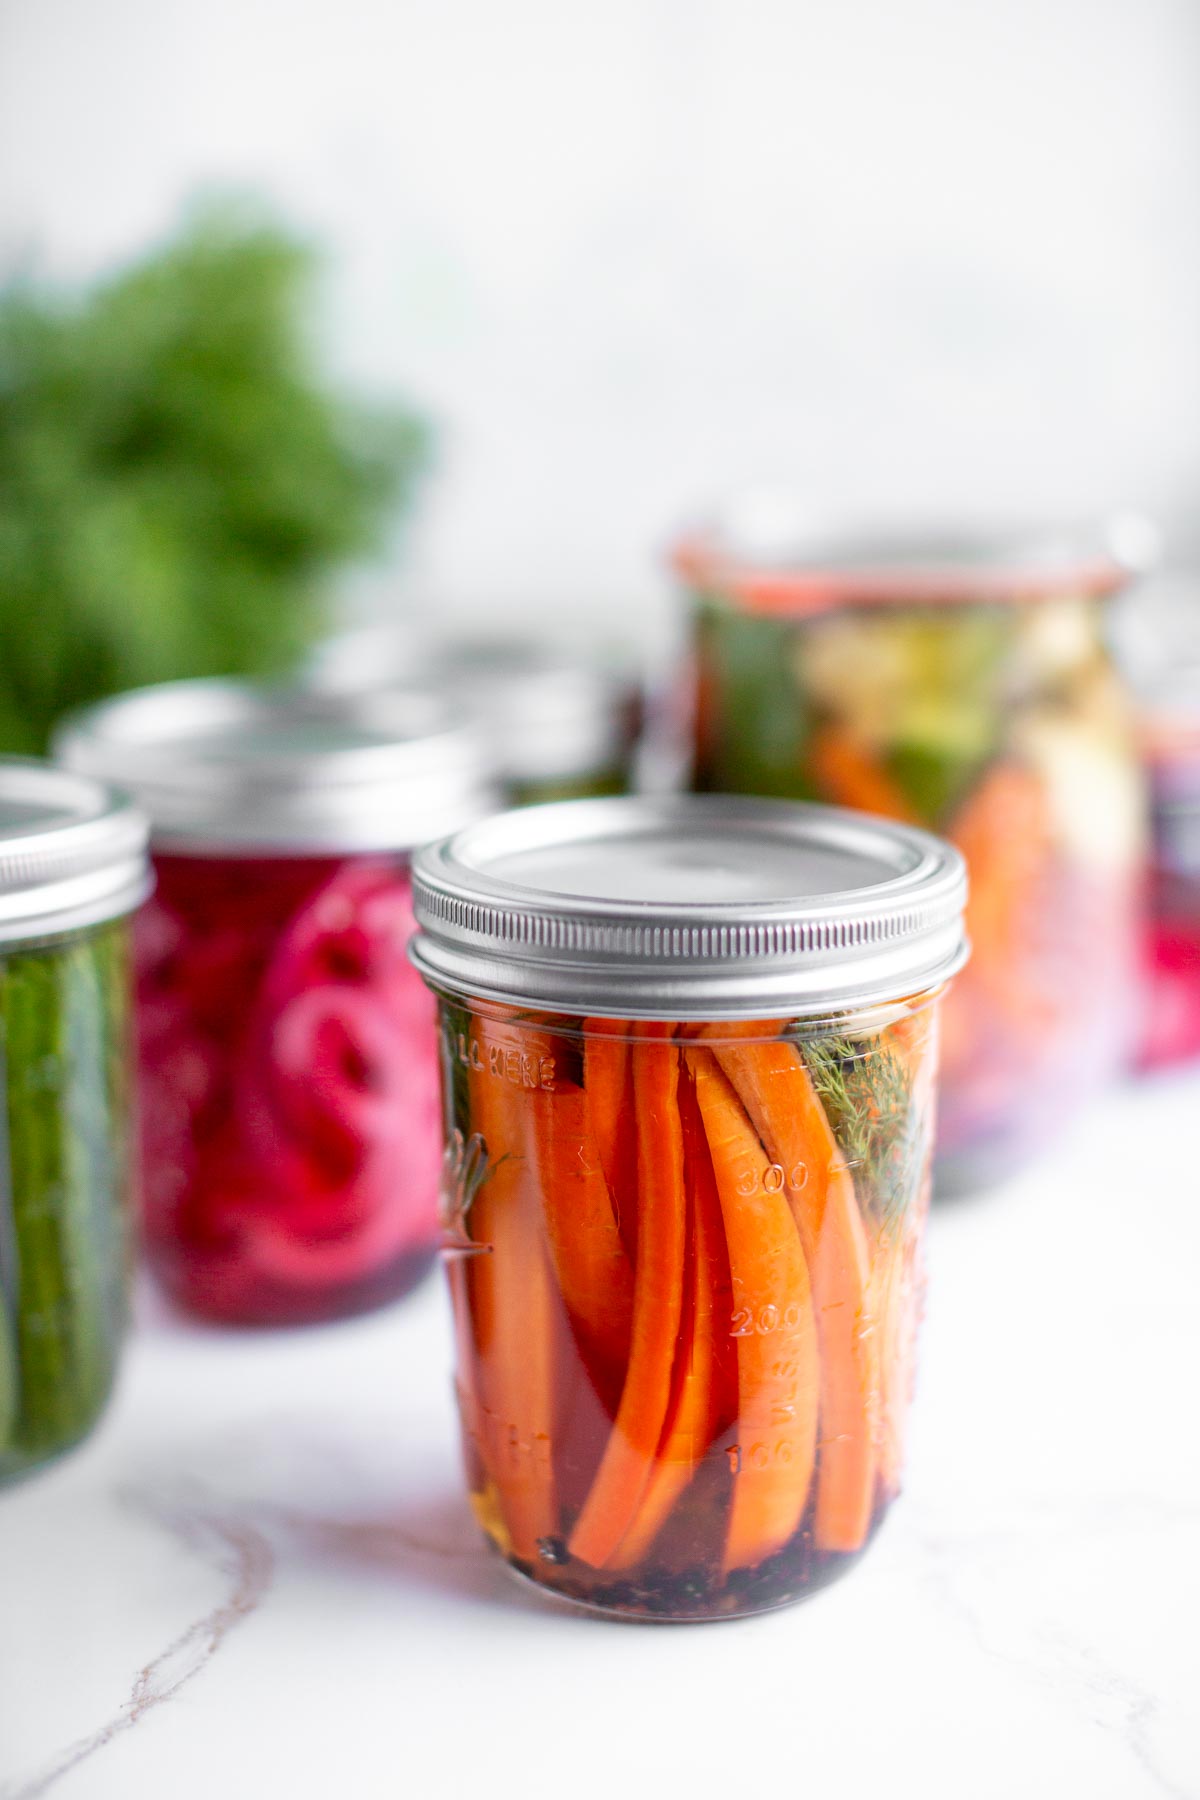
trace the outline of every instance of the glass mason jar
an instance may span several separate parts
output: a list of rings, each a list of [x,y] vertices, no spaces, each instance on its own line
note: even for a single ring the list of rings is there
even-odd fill
[[[535,639],[514,635],[429,641],[398,627],[373,627],[347,633],[328,642],[317,655],[309,679],[318,691],[368,695],[387,688],[408,687],[445,694],[475,722],[490,747],[494,776],[512,806],[626,793],[633,783],[643,711],[639,682],[599,661],[549,648]]]
[[[113,1385],[125,1323],[132,1161],[131,1112],[130,967],[127,918],[148,890],[145,823],[133,808],[94,783],[34,761],[0,758],[0,1483],[50,1461],[82,1440],[97,1421]]]
[[[921,1248],[934,1103],[938,998],[964,956],[962,859],[929,835],[810,806],[679,798],[583,801],[500,816],[422,852],[417,861],[415,961],[439,997],[445,1117],[444,1246],[457,1334],[457,1387],[470,1495],[483,1532],[512,1568],[544,1590],[603,1613],[678,1620],[739,1616],[783,1604],[832,1578],[862,1551],[898,1488],[922,1283]]]
[[[1155,1068],[1200,1057],[1200,667],[1179,668],[1142,693],[1139,711],[1141,746],[1149,781],[1152,829],[1146,902],[1144,953],[1144,999],[1138,1061],[1143,1068]]]
[[[138,922],[137,957],[145,1239],[150,1262],[173,1298],[200,1316],[240,1323],[299,1323],[355,1313],[394,1298],[413,1286],[435,1259],[440,1145],[433,1005],[405,955],[412,924],[409,865],[413,845],[484,810],[490,799],[480,746],[436,706],[407,698],[349,718],[338,704],[218,680],[143,689],[74,717],[59,734],[58,753],[72,765],[103,773],[137,794],[152,822],[156,894]]]
[[[1126,1064],[1135,1028],[1139,897],[1143,847],[1143,797],[1129,710],[1103,636],[1105,602],[1127,579],[1127,564],[1103,545],[1090,552],[1067,545],[790,536],[781,520],[734,520],[686,540],[676,557],[691,594],[696,699],[693,786],[698,790],[785,795],[825,801],[919,824],[949,837],[965,854],[971,877],[967,922],[973,958],[945,1006],[938,1154],[939,1188],[972,1187],[1004,1175],[1053,1133],[1072,1107]]]

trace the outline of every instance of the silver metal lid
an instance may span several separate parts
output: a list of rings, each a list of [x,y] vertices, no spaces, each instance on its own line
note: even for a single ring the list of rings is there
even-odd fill
[[[388,694],[351,708],[336,698],[222,680],[198,680],[136,690],[66,719],[55,736],[54,751],[64,763],[129,789],[150,817],[156,845],[202,853],[207,850],[313,854],[408,849],[477,817],[496,803],[481,741],[440,703],[426,695]]]
[[[1159,541],[1156,527],[1139,513],[1119,513],[1095,523],[1067,527],[966,518],[953,527],[924,525],[907,517],[863,519],[823,516],[804,507],[793,494],[762,490],[743,494],[684,533],[674,552],[675,568],[691,583],[708,591],[727,593],[752,609],[810,611],[847,603],[917,600],[1016,599],[1114,593],[1156,561]]]
[[[87,778],[35,760],[0,758],[0,945],[10,945],[91,926],[133,911],[149,890],[146,819],[128,799]]]
[[[429,983],[460,995],[604,1016],[685,1019],[799,1016],[889,1000],[941,983],[960,967],[967,953],[962,917],[966,891],[965,865],[955,849],[929,834],[867,815],[814,806],[721,795],[575,801],[499,814],[422,850],[414,863],[417,934],[411,954]]]
[[[571,655],[530,638],[509,635],[456,640],[428,640],[409,628],[366,627],[331,640],[318,652],[309,674],[316,690],[349,695],[375,692],[399,684],[429,688],[444,695],[476,722],[487,737],[499,778],[517,784],[572,780],[619,766],[628,753],[637,728],[638,683],[599,662]]]

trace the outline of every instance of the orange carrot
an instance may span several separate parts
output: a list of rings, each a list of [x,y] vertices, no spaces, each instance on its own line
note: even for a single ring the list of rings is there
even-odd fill
[[[991,1003],[1035,1030],[1046,1009],[1040,963],[1036,964],[1039,979],[1029,980],[1029,944],[1038,944],[1037,918],[1055,855],[1054,828],[1050,799],[1044,781],[1034,770],[1015,762],[1000,762],[992,767],[957,814],[950,836],[966,858],[971,881],[964,923],[973,947],[965,984],[956,983],[949,997],[952,1002],[959,987],[986,989]]]
[[[630,1125],[633,1113],[629,1051],[630,1021],[589,1017],[584,1020],[584,1080],[599,1159],[615,1209],[622,1238],[630,1259],[636,1256],[637,1207],[636,1202],[636,1136]]]
[[[678,1107],[679,1055],[671,1025],[647,1024],[634,1028],[641,1041],[633,1051],[639,1210],[639,1253],[635,1271],[631,1346],[619,1409],[600,1466],[569,1541],[570,1553],[596,1568],[606,1566],[631,1523],[651,1477],[670,1399],[672,1370],[681,1320],[685,1232],[685,1206],[682,1133]]]
[[[879,1400],[879,1354],[876,1325],[869,1301],[870,1253],[852,1179],[797,1047],[779,1040],[736,1043],[717,1041],[747,1035],[758,1037],[772,1026],[708,1026],[704,1034],[782,1176],[806,1255],[816,1309],[820,1351],[821,1416],[815,1535],[818,1548],[850,1552],[863,1544],[871,1521],[875,1485]]]
[[[866,745],[840,727],[828,723],[816,731],[808,747],[808,762],[823,797],[836,804],[854,809],[887,816],[917,825],[923,823],[892,778]]]
[[[1030,1057],[1054,1032],[1061,1001],[1055,997],[1046,945],[1047,898],[1056,880],[1057,834],[1046,784],[1036,770],[1011,758],[994,763],[961,805],[948,834],[967,860],[970,882],[964,924],[972,946],[972,957],[947,994],[942,1020],[942,1086],[952,1109],[962,1095],[975,1095],[992,1107],[1019,1086]]]
[[[625,1106],[630,1024],[622,1020],[589,1018],[584,1020],[584,1084],[588,1094],[593,1128],[604,1174],[611,1190],[615,1188],[617,1179],[616,1157],[621,1118]]]
[[[620,1568],[636,1565],[651,1547],[712,1444],[723,1421],[736,1416],[736,1358],[730,1355],[731,1288],[718,1195],[708,1146],[691,1082],[680,1081],[678,1092],[683,1133],[689,1226],[684,1309],[674,1384],[666,1424],[652,1474],[636,1516],[609,1565]]]
[[[547,1236],[562,1298],[589,1365],[601,1364],[601,1376],[623,1370],[628,1353],[633,1305],[633,1272],[619,1233],[610,1191],[601,1164],[586,1091],[562,1081],[553,1092],[539,1091],[529,1096],[534,1125],[537,1176],[545,1216]]]
[[[781,1183],[736,1093],[708,1050],[687,1051],[712,1157],[729,1258],[738,1359],[738,1436],[733,1500],[724,1556],[724,1568],[753,1567],[783,1547],[799,1528],[805,1510],[815,1463],[818,1413],[818,1350],[808,1267],[795,1220]]]
[[[556,1533],[556,1504],[552,1449],[554,1409],[553,1356],[558,1310],[551,1277],[529,1137],[529,1095],[504,1072],[523,1067],[510,1059],[518,1036],[481,1017],[473,1025],[484,1054],[469,1075],[470,1118],[485,1147],[488,1166],[467,1218],[475,1250],[470,1267],[470,1291],[483,1418],[481,1455],[492,1484],[500,1524],[515,1558],[536,1562],[539,1540]],[[520,1040],[528,1055],[527,1033]]]

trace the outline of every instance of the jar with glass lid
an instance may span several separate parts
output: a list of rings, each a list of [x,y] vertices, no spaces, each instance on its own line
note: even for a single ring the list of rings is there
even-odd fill
[[[130,1140],[132,1072],[129,917],[149,888],[145,821],[129,801],[85,778],[33,761],[0,758],[0,1483],[52,1460],[84,1438],[98,1419],[114,1382],[125,1327],[134,1159]]]
[[[652,1619],[729,1618],[793,1601],[852,1564],[898,1492],[918,1321],[941,996],[964,959],[962,858],[923,832],[820,807],[685,797],[581,801],[498,815],[419,853],[413,958],[439,999],[445,1121],[444,1245],[457,1337],[457,1392],[471,1499],[484,1533],[516,1572],[553,1594],[601,1612]]]
[[[1007,1173],[1050,1137],[1078,1104],[1124,1066],[1135,1030],[1144,801],[1130,708],[1107,647],[1106,609],[1148,548],[1149,530],[1133,519],[1098,533],[941,532],[814,524],[769,495],[735,508],[687,536],[675,554],[690,600],[695,695],[693,785],[698,790],[787,795],[859,808],[945,833],[962,850],[972,874],[968,921],[973,957],[945,1010],[938,1166],[940,1187],[972,1187]]]
[[[103,774],[135,791],[150,819],[157,892],[138,922],[137,957],[145,1240],[151,1263],[173,1297],[200,1315],[243,1323],[299,1323],[364,1310],[404,1293],[424,1273],[436,1252],[439,1145],[436,1054],[431,1003],[405,956],[411,921],[409,862],[415,845],[482,812],[492,801],[483,751],[471,733],[427,697],[393,696],[350,714],[336,701],[223,681],[197,681],[132,692],[70,719],[57,737],[58,754],[71,766]]]

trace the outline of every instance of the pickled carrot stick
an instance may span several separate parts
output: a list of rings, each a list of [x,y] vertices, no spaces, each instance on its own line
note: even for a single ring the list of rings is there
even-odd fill
[[[611,1191],[615,1189],[617,1178],[616,1155],[622,1113],[625,1106],[630,1026],[628,1021],[597,1018],[584,1019],[584,1083],[588,1096],[593,1129],[605,1177]]]
[[[732,1506],[724,1556],[724,1568],[753,1567],[783,1547],[798,1530],[807,1504],[816,1455],[819,1380],[817,1335],[809,1273],[796,1221],[781,1183],[737,1094],[709,1051],[697,1048],[686,1052],[711,1152],[729,1257],[738,1361],[738,1447]]]
[[[551,1092],[540,1091],[530,1096],[534,1125],[537,1176],[544,1210],[548,1242],[561,1294],[587,1360],[605,1364],[609,1372],[623,1369],[628,1355],[633,1308],[633,1271],[619,1232],[611,1195],[600,1160],[588,1096],[582,1088],[563,1082]]]
[[[610,1561],[611,1568],[635,1566],[647,1553],[714,1441],[722,1419],[734,1416],[736,1405],[736,1359],[729,1355],[733,1340],[728,1336],[733,1308],[719,1199],[709,1151],[691,1084],[681,1081],[678,1089],[684,1141],[689,1237],[680,1348],[667,1420],[651,1477],[633,1522]]]
[[[680,1065],[671,1025],[648,1023],[634,1027],[640,1041],[633,1050],[639,1217],[630,1353],[618,1413],[596,1475],[569,1541],[570,1553],[596,1568],[606,1566],[631,1523],[650,1479],[667,1412],[681,1316],[685,1241],[685,1205],[682,1132],[677,1100]]]
[[[842,728],[827,724],[816,731],[809,745],[808,762],[824,798],[842,806],[887,816],[917,825],[924,823],[887,771],[865,745]]]
[[[776,1039],[740,1044],[713,1042],[713,1049],[782,1177],[805,1250],[815,1303],[820,1350],[821,1415],[815,1537],[818,1548],[850,1552],[865,1542],[873,1509],[880,1400],[878,1332],[870,1301],[870,1252],[853,1181],[797,1046]],[[704,1037],[711,1040],[761,1034],[772,1029],[769,1024],[706,1027]]]
[[[611,1195],[625,1247],[631,1259],[636,1255],[636,1158],[635,1135],[631,1128],[629,1041],[633,1029],[629,1021],[600,1018],[584,1019],[584,1081],[600,1162]]]
[[[552,1452],[554,1413],[553,1350],[558,1310],[552,1282],[531,1145],[530,1094],[506,1077],[503,1063],[495,1070],[485,1054],[482,1067],[469,1072],[471,1122],[485,1145],[489,1165],[467,1217],[471,1238],[478,1247],[470,1268],[470,1293],[483,1421],[481,1456],[494,1487],[501,1523],[515,1557],[527,1562],[537,1561],[539,1540],[556,1534],[556,1499]],[[479,1041],[486,1048],[496,1041],[496,1028],[483,1018],[474,1021]]]
[[[1056,833],[1051,800],[1044,778],[1035,769],[1015,761],[995,763],[960,808],[948,834],[967,860],[970,884],[964,922],[972,945],[971,960],[948,997],[950,1008],[969,1014],[973,1002],[960,997],[976,993],[1005,1018],[1033,1037],[1053,1012],[1053,1001],[1047,998],[1043,958],[1029,958],[1029,943],[1037,941],[1036,926],[1056,856]]]

